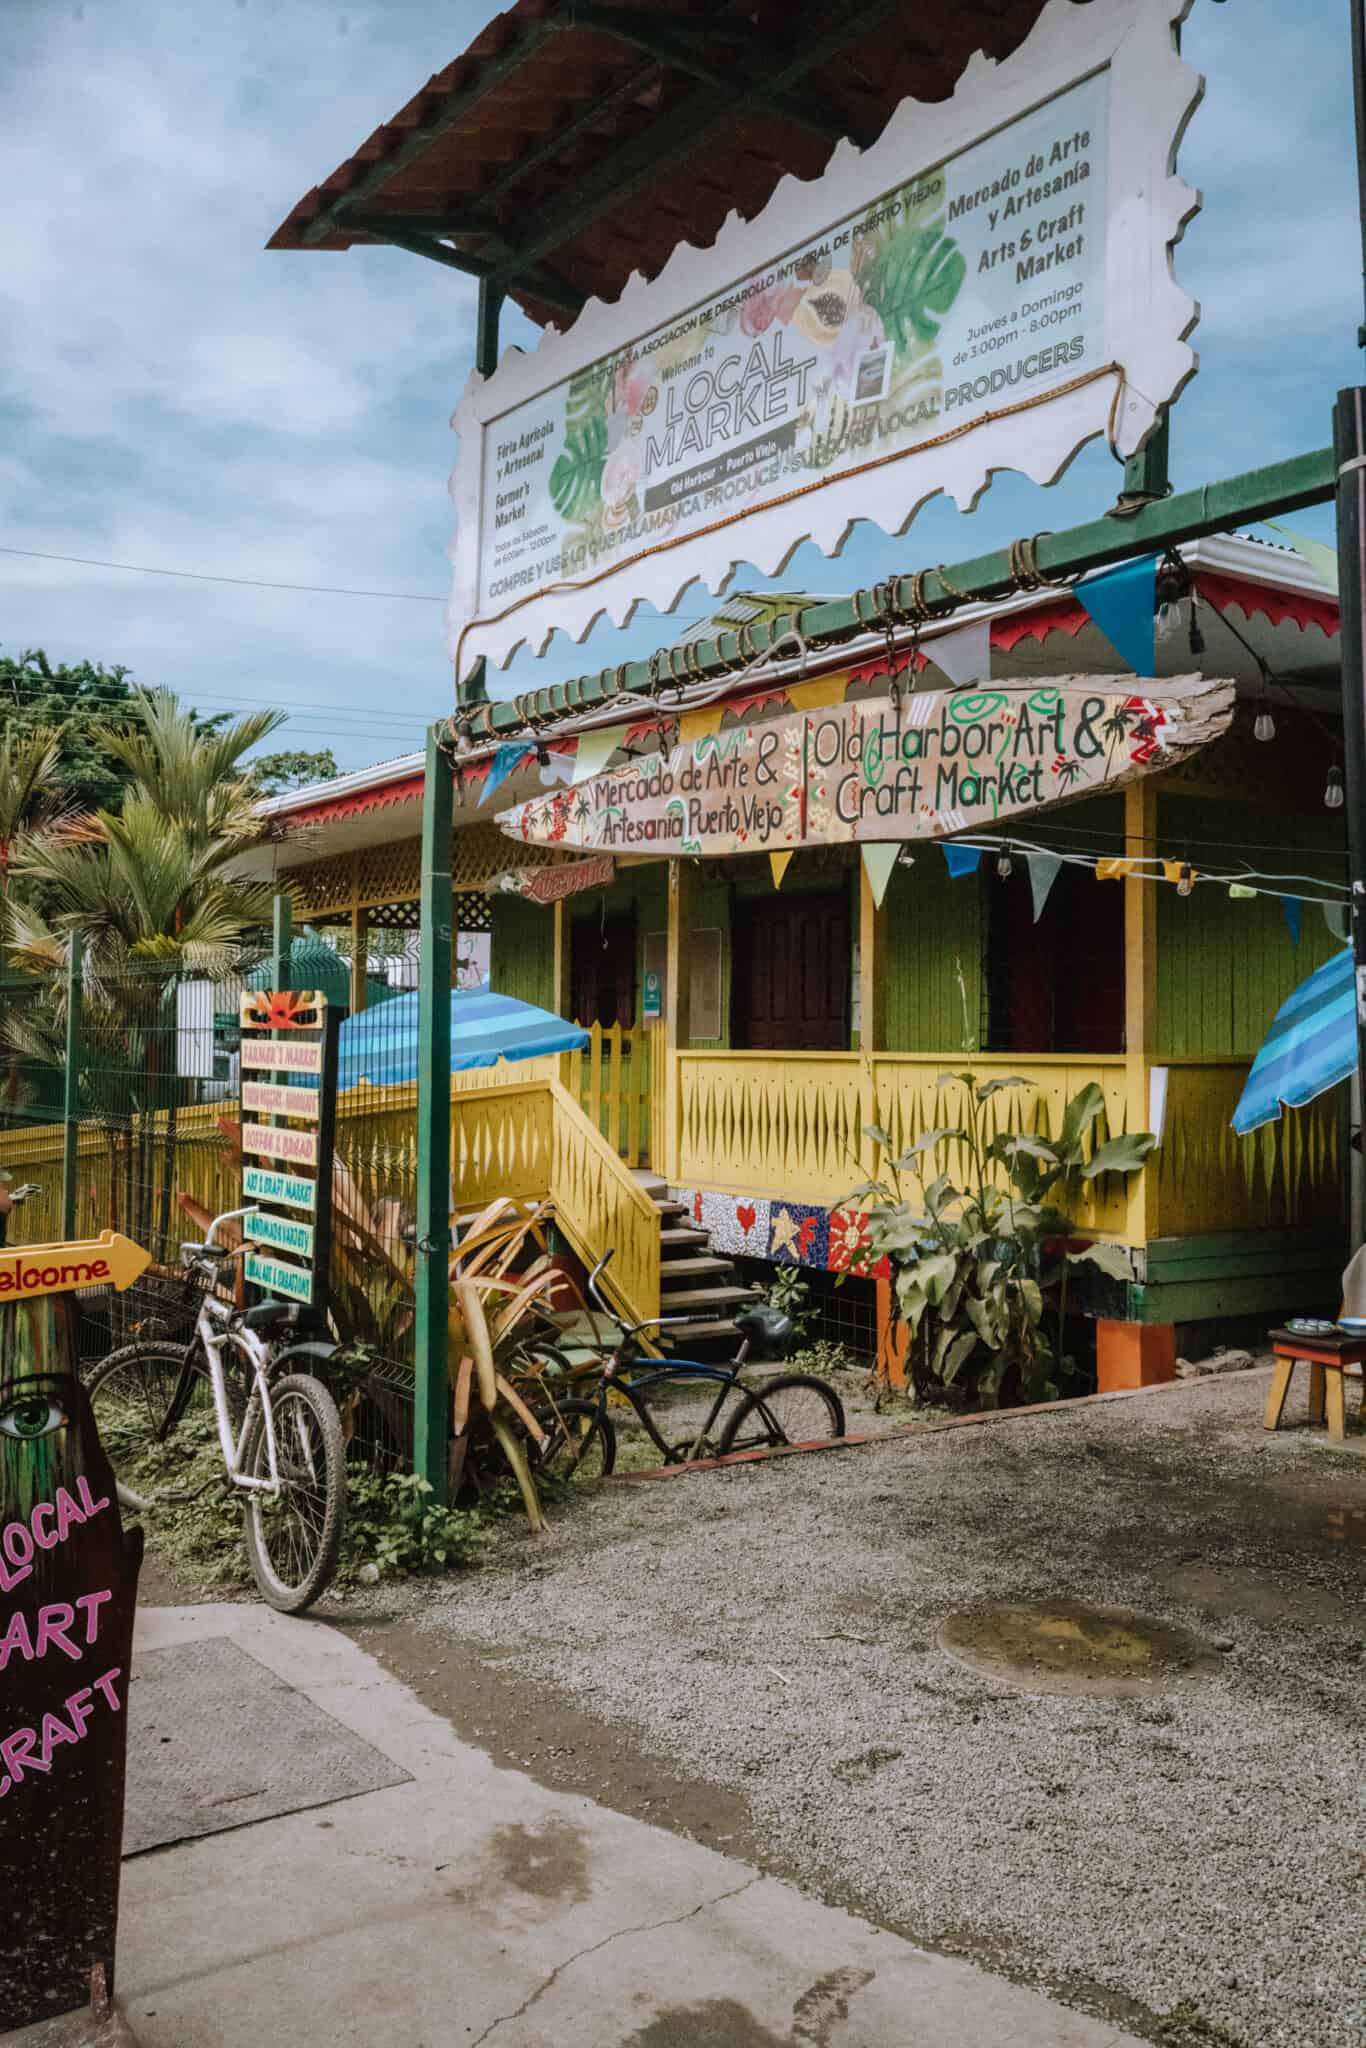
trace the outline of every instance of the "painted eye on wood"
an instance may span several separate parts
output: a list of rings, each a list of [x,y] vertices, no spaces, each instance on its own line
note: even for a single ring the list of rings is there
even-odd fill
[[[69,1416],[61,1403],[45,1395],[10,1400],[0,1406],[0,1433],[21,1441],[35,1441],[52,1435],[69,1425]]]

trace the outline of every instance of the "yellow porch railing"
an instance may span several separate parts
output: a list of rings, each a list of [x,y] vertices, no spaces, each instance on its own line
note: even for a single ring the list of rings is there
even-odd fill
[[[650,1159],[651,1119],[651,1034],[647,1029],[595,1024],[589,1028],[589,1046],[562,1055],[561,1082],[582,1111],[601,1132],[628,1166],[634,1167]]]
[[[1163,1140],[1148,1170],[1149,1237],[1339,1223],[1344,1213],[1345,1162],[1342,1091],[1332,1090],[1301,1109],[1285,1110],[1279,1119],[1242,1139],[1231,1128],[1231,1116],[1247,1077],[1248,1061],[1192,1059],[1167,1063],[1167,1098]]]
[[[659,1303],[659,1216],[616,1151],[557,1081],[545,1074],[523,1080],[524,1068],[498,1070],[496,1080],[474,1089],[466,1076],[453,1076],[451,1111],[451,1213],[467,1214],[499,1196],[554,1201],[557,1222],[580,1257],[591,1263],[612,1247],[611,1294],[631,1320],[657,1314]],[[337,1151],[372,1210],[387,1201],[410,1199],[416,1176],[416,1083],[342,1091],[338,1100]],[[236,1123],[239,1106],[230,1101],[180,1110],[174,1152],[173,1193],[190,1195],[215,1214],[238,1206],[240,1182],[234,1154],[220,1122]],[[11,1235],[13,1243],[50,1241],[60,1212],[61,1125],[0,1131],[0,1158],[17,1181],[39,1180],[48,1195],[13,1212]],[[96,1126],[85,1124],[78,1138],[77,1236],[91,1236],[123,1216],[119,1198],[121,1153]],[[164,1162],[164,1115],[157,1117],[151,1213],[156,1216]],[[184,1222],[183,1211],[173,1210],[173,1232]]]
[[[1131,1116],[1126,1060],[950,1055],[707,1052],[679,1054],[678,1182],[770,1195],[830,1207],[875,1172],[878,1152],[865,1127],[880,1123],[900,1152],[928,1128],[962,1123],[965,1091],[960,1082],[939,1090],[935,1083],[946,1072],[970,1068],[980,1081],[1020,1076],[1028,1086],[1000,1091],[987,1105],[987,1130],[1047,1134],[1058,1130],[1066,1103],[1086,1082],[1097,1081],[1105,1094],[1107,1110],[1094,1129],[1097,1140],[1143,1126]],[[1124,1237],[1130,1227],[1131,1192],[1122,1182],[1095,1185],[1078,1210],[1078,1222],[1103,1234]],[[963,1146],[944,1146],[932,1170],[960,1177],[967,1169]],[[908,1198],[917,1198],[921,1183],[911,1175],[903,1180]]]
[[[547,1092],[553,1132],[553,1153],[547,1190],[554,1203],[556,1223],[580,1258],[590,1266],[610,1247],[615,1256],[602,1284],[631,1321],[659,1314],[660,1281],[660,1221],[658,1208],[642,1190],[613,1147],[560,1084],[549,1083]]]

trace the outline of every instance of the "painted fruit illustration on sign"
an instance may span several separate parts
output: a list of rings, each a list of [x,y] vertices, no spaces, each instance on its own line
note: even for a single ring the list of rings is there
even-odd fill
[[[647,518],[669,519],[668,480],[719,461],[717,485],[780,459],[783,470],[825,471],[853,450],[875,450],[885,415],[939,408],[944,371],[934,343],[967,278],[966,258],[947,226],[947,180],[941,169],[884,196],[863,230],[856,221],[816,248],[785,258],[773,279],[750,279],[662,339],[646,338],[618,358],[606,358],[574,377],[566,392],[563,436],[549,473],[549,497],[565,528],[562,565],[574,571],[616,536]],[[512,485],[502,517],[520,517],[520,486]]]

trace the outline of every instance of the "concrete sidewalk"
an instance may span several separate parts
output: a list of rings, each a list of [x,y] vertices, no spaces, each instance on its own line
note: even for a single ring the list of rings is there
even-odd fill
[[[347,1638],[321,1623],[286,1619],[256,1605],[142,1610],[137,1641],[143,1651],[224,1634],[412,1775],[410,1782],[138,1857],[125,1864],[118,1976],[119,2001],[142,2048],[360,2048],[635,2048],[968,2048],[1140,2048],[1129,2036],[960,1962],[924,1952],[718,1852],[496,1767]]]

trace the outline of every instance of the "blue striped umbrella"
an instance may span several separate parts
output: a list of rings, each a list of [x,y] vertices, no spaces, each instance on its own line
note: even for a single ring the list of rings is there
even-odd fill
[[[1257,1054],[1231,1122],[1235,1131],[1243,1136],[1278,1117],[1283,1106],[1300,1108],[1353,1073],[1357,1059],[1356,1017],[1353,954],[1349,948],[1337,954],[1299,986],[1279,1009],[1266,1039]]]
[[[451,993],[451,1072],[492,1066],[501,1058],[518,1061],[582,1047],[590,1041],[587,1031],[533,1005],[481,989]],[[418,1073],[418,993],[411,992],[345,1019],[340,1033],[338,1086],[344,1090],[365,1080],[376,1086],[415,1080]]]

